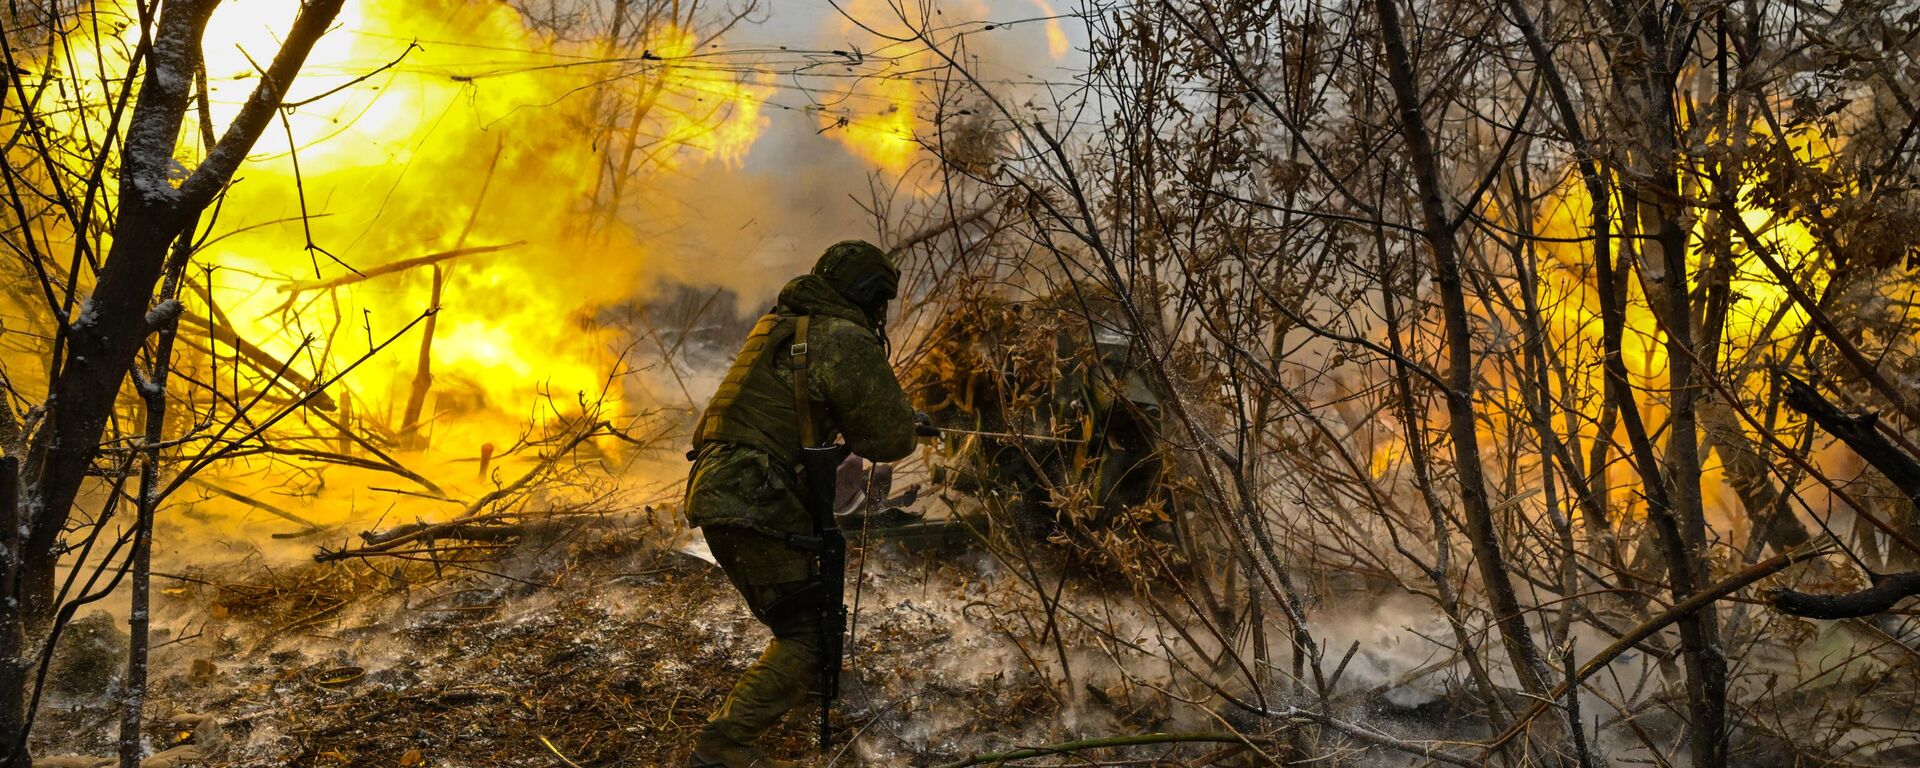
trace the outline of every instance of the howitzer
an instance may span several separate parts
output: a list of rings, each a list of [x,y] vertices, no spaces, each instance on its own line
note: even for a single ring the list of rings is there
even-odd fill
[[[842,670],[848,615],[844,601],[845,541],[833,515],[833,502],[837,469],[849,452],[844,445],[805,446],[801,452],[802,480],[802,500],[812,522],[812,534],[788,534],[785,541],[789,547],[810,554],[813,560],[806,592],[815,596],[818,611],[820,694],[819,746],[824,754],[831,742],[831,708],[839,693],[839,678]]]

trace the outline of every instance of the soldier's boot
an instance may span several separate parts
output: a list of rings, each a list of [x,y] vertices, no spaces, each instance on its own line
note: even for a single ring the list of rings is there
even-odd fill
[[[689,765],[693,768],[797,768],[798,763],[768,757],[754,745],[757,740],[806,699],[815,670],[816,651],[808,643],[774,639],[756,662],[747,669],[720,707],[699,733]]]

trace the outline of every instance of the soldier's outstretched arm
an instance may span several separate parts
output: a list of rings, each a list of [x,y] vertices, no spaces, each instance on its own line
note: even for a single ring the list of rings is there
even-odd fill
[[[915,430],[911,406],[887,359],[879,338],[866,329],[845,321],[827,321],[817,332],[818,359],[812,379],[818,396],[826,401],[850,449],[856,454],[874,462],[890,462],[909,456],[915,445]]]

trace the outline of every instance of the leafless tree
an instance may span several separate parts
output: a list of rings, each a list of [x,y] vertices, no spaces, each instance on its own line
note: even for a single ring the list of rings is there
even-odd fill
[[[248,151],[279,114],[302,63],[341,9],[339,0],[305,3],[239,114],[216,138],[207,117],[201,38],[217,2],[135,3],[137,42],[126,54],[125,76],[109,77],[107,112],[67,134],[49,125],[51,95],[73,85],[52,69],[31,72],[28,61],[54,65],[64,45],[110,46],[112,41],[82,31],[84,18],[58,4],[7,16],[5,33],[7,146],[6,185],[12,224],[5,241],[32,290],[16,284],[13,289],[41,300],[33,307],[50,338],[42,392],[22,393],[18,367],[8,377],[14,399],[38,396],[24,419],[7,403],[9,482],[9,542],[1,568],[8,591],[0,613],[6,674],[0,677],[0,723],[8,765],[26,765],[28,674],[37,651],[51,642],[63,604],[56,568],[68,550],[67,536],[90,475],[109,478],[108,499],[91,523],[96,537],[121,498],[131,465],[141,464],[131,499],[137,521],[113,550],[130,549],[107,589],[132,572],[135,644],[129,670],[134,684],[124,708],[122,764],[137,763],[145,655],[146,574],[154,508],[160,499],[159,455],[163,447],[170,358],[181,309],[179,295],[204,213],[224,193]],[[195,126],[207,141],[197,166],[183,176],[176,172],[181,134]],[[133,400],[145,413],[143,429],[107,435],[108,424],[122,411],[130,378]],[[198,122],[188,120],[198,95]]]
[[[1006,150],[990,168],[969,164],[960,193],[1000,189],[1016,224],[973,248],[970,295],[1062,294],[1138,338],[1168,408],[1159,448],[1187,472],[1176,509],[1235,568],[1195,569],[1207,556],[1155,557],[1140,550],[1141,533],[1087,539],[1129,557],[1135,589],[1160,611],[1191,700],[1242,711],[1313,756],[1344,740],[1404,750],[1342,720],[1341,670],[1313,622],[1327,571],[1342,571],[1428,599],[1451,630],[1450,654],[1485,721],[1474,759],[1598,765],[1620,750],[1707,766],[1740,764],[1774,745],[1834,760],[1842,732],[1872,742],[1872,719],[1808,713],[1783,725],[1754,660],[1781,650],[1780,629],[1806,617],[1880,612],[1911,592],[1915,529],[1907,491],[1916,414],[1903,388],[1914,337],[1904,266],[1920,243],[1902,213],[1912,205],[1912,83],[1901,76],[1920,30],[1890,4],[1820,10],[1752,4],[1378,2],[1082,4],[1094,67],[1083,87],[1049,102],[971,78],[967,37],[989,30],[925,25],[911,41],[937,53],[988,108]],[[1741,597],[1768,584],[1829,585],[1841,551],[1867,572],[1870,589],[1841,599],[1789,591]],[[1649,688],[1596,678],[1630,650],[1671,661],[1644,667]],[[1856,479],[1835,468],[1823,432],[1858,451],[1874,469]],[[1290,637],[1291,678],[1270,689],[1267,636]],[[1795,376],[1816,378],[1879,418],[1849,416]],[[1060,589],[1047,578],[1025,579],[1051,617]],[[1910,629],[1885,623],[1877,638],[1911,649]]]

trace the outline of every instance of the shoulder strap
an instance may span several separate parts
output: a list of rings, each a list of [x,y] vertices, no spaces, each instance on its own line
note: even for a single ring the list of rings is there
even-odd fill
[[[811,447],[817,444],[812,415],[811,399],[808,390],[809,345],[808,338],[810,315],[799,315],[796,319],[796,325],[790,352],[795,412],[798,424],[802,447]]]

